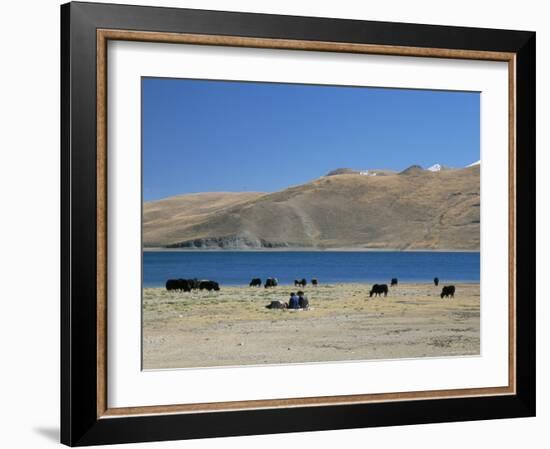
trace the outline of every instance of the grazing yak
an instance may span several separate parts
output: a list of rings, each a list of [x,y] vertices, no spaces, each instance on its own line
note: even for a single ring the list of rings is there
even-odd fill
[[[439,284],[439,278],[437,277],[435,277],[433,281],[434,281],[434,285],[437,287]]]
[[[271,278],[267,278],[264,285],[265,288],[276,287],[278,284],[278,280],[275,278],[273,278],[269,277]]]
[[[307,284],[307,280],[304,278],[300,279],[302,280],[294,280],[294,285],[297,286],[305,287]]]
[[[201,289],[215,290],[219,290],[219,286],[217,282],[204,280],[200,282],[197,278],[191,279],[183,279],[171,279],[167,280],[166,285],[166,290],[171,291],[171,290],[189,292],[193,290]],[[209,288],[208,283],[213,283]],[[200,285],[205,283],[202,288]]]
[[[202,290],[206,290],[210,291],[214,290],[215,291],[219,291],[220,289],[219,285],[217,282],[209,280],[201,280],[199,284],[199,289]]]
[[[441,293],[441,298],[448,297],[454,298],[455,288],[454,284],[450,286],[444,286]]]
[[[190,292],[193,288],[194,285],[193,280],[183,279],[178,279],[180,287],[180,291],[181,290],[185,292]]]
[[[387,284],[374,284],[372,288],[369,293],[369,297],[372,297],[373,295],[377,296],[381,296],[383,293],[386,298],[388,293],[388,288]]]
[[[252,287],[261,287],[262,283],[261,279],[259,278],[253,278],[250,283],[249,286]]]
[[[318,280],[315,278],[314,277],[311,281],[311,283],[313,286],[317,286],[318,284]]]
[[[397,286],[398,284],[398,279],[396,278],[392,278],[391,281],[391,285],[389,286]]]
[[[191,286],[189,280],[185,279],[169,279],[166,283],[166,290],[170,291],[172,290],[190,292],[191,290]]]
[[[265,306],[268,309],[286,309],[288,308],[288,304],[285,302],[278,300],[274,300],[276,301],[271,301],[271,303]]]
[[[173,290],[179,290],[180,288],[179,280],[177,279],[170,279],[166,281],[166,290],[170,291]]]

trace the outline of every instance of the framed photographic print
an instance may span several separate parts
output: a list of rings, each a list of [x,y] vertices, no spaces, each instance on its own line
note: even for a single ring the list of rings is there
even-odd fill
[[[61,348],[62,354],[61,439],[70,446],[535,416],[535,32],[516,31],[71,2],[61,7],[62,99],[62,271]]]

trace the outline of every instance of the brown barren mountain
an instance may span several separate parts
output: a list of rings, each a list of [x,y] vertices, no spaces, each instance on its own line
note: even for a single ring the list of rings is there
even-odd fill
[[[479,250],[480,228],[480,166],[431,172],[418,167],[385,176],[367,176],[356,174],[345,174],[323,177],[308,183],[273,193],[206,193],[175,196],[162,200],[143,203],[143,242],[145,247],[251,249],[258,248],[294,248],[333,249],[337,248],[374,249]]]

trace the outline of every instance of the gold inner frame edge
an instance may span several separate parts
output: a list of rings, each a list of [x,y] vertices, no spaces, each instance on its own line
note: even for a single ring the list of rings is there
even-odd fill
[[[110,29],[98,29],[96,33],[97,129],[97,224],[97,418],[108,418],[143,415],[217,412],[221,411],[359,404],[395,401],[512,395],[516,393],[516,295],[515,289],[516,275],[515,252],[516,234],[516,186],[515,171],[516,149],[515,131],[516,127],[516,53],[455,49],[414,47],[320,41],[257,38],[233,36],[153,32]],[[107,44],[109,40],[240,47],[370,54],[417,57],[481,60],[508,62],[509,82],[509,149],[509,203],[509,240],[509,326],[509,382],[507,386],[479,388],[349,395],[203,403],[111,408],[107,405],[107,267]]]

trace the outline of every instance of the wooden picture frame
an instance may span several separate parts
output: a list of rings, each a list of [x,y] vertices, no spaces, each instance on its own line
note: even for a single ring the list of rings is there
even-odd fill
[[[529,32],[239,13],[85,3],[76,2],[61,6],[61,87],[62,144],[61,175],[62,226],[61,231],[62,276],[61,281],[61,441],[70,446],[241,435],[292,432],[469,420],[535,416],[535,33]],[[106,238],[108,189],[106,178],[107,131],[106,126],[106,47],[109,40],[117,40],[352,53],[506,61],[509,67],[509,272],[509,383],[507,387],[428,391],[197,404],[164,405],[115,409],[107,407],[106,306],[107,252]]]

